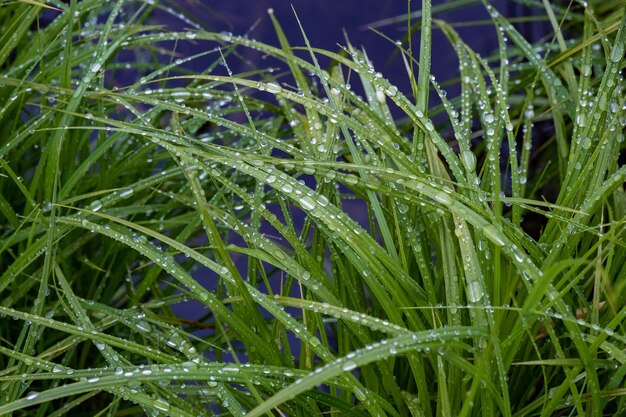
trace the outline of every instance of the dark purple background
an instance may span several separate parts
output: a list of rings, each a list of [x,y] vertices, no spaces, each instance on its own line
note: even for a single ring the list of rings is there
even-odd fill
[[[377,69],[381,72],[403,91],[410,91],[408,80],[401,58],[397,55],[392,59],[395,46],[367,27],[380,20],[407,14],[408,1],[404,0],[262,0],[199,1],[185,0],[180,7],[190,10],[204,28],[220,32],[227,31],[239,35],[247,34],[252,38],[273,45],[279,44],[267,12],[268,8],[272,8],[292,46],[304,46],[304,40],[295,16],[295,11],[313,47],[322,48],[335,52],[339,50],[338,44],[345,45],[345,32],[354,46],[364,48]],[[457,76],[458,62],[447,40],[439,30],[433,29],[432,71],[440,82]],[[494,27],[490,24],[480,26],[456,28],[466,43],[483,55],[490,53],[497,45]],[[432,17],[449,22],[467,22],[490,19],[481,3],[437,14]],[[492,5],[505,16],[513,17],[538,15],[541,10],[533,9],[510,0],[493,0]],[[549,28],[546,22],[519,25],[518,29],[530,40],[536,40]],[[407,23],[401,22],[377,28],[393,40],[400,40],[406,35]],[[245,55],[258,67],[267,67],[267,62],[260,62],[261,56]],[[455,3],[459,0],[432,0],[433,7]],[[412,12],[421,10],[421,1],[415,0],[410,2]],[[419,50],[419,31],[413,37],[414,52]],[[175,29],[183,29],[180,24],[173,24]],[[420,19],[414,18],[413,23]]]

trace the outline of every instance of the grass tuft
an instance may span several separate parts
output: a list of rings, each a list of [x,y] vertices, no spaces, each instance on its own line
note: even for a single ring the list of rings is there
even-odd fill
[[[565,8],[532,1],[555,32],[544,41],[532,44],[488,0],[456,2],[457,9],[482,2],[489,21],[451,23],[438,19],[453,3],[433,6],[426,0],[411,14],[379,21],[376,31],[399,23],[413,34],[395,45],[399,65],[406,69],[410,92],[394,86],[348,38],[336,52],[315,48],[299,20],[280,22],[269,12],[279,42],[272,46],[242,35],[211,32],[176,2],[12,1],[0,8],[0,242],[0,414],[18,416],[119,416],[308,415],[375,416],[624,416],[626,273],[624,164],[626,13],[621,2],[574,2]],[[442,31],[458,59],[458,78],[438,82],[432,64],[432,31]],[[459,34],[458,27],[475,25],[493,30],[499,46],[491,55],[481,57]],[[168,31],[157,19],[164,14],[181,22],[189,31]],[[303,41],[287,38],[280,24],[299,24]],[[246,67],[248,53],[267,57],[268,68]],[[203,52],[185,56],[178,47],[194,44]]]

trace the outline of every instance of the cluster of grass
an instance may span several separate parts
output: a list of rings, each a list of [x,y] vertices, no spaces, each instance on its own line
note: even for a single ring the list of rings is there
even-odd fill
[[[430,0],[422,0],[420,18],[406,26],[419,33],[419,45],[408,38],[396,47],[413,91],[399,91],[348,41],[339,53],[316,49],[304,38],[303,46],[293,47],[270,12],[280,45],[273,47],[243,36],[207,31],[174,2],[73,0],[69,2],[26,0],[2,3],[0,17],[0,414],[18,416],[208,416],[212,415],[481,416],[625,415],[626,333],[624,328],[626,279],[624,166],[620,166],[625,124],[624,57],[626,29],[624,6],[615,1],[572,2],[561,8],[544,1],[525,1],[543,10],[556,33],[541,44],[531,44],[484,0],[500,48],[490,57],[478,56],[457,34],[455,26],[436,19]],[[450,82],[462,93],[450,98],[431,75],[431,31],[442,30],[459,58],[459,78]],[[272,58],[276,67],[232,73],[249,49]],[[153,13],[170,14],[190,30],[172,32],[151,23]],[[202,46],[199,55],[181,56],[176,48],[187,41]],[[193,318],[180,315],[181,307],[193,310]],[[430,92],[439,93],[437,103],[429,105]]]

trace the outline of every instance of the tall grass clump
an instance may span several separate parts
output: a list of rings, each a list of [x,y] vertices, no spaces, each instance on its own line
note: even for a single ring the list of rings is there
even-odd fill
[[[412,34],[395,46],[411,88],[402,92],[369,62],[366,52],[345,40],[339,51],[318,50],[306,38],[288,39],[270,10],[278,42],[272,46],[244,36],[209,31],[176,1],[5,1],[0,17],[0,415],[19,416],[314,416],[625,416],[626,336],[626,279],[624,163],[626,14],[619,1],[528,2],[552,24],[553,35],[531,44],[486,0],[488,22],[465,22],[493,32],[500,46],[492,55],[480,56],[458,35],[456,25],[439,20],[430,0],[415,5],[421,14],[403,19]],[[431,74],[432,31],[444,33],[458,58],[458,78],[439,84]],[[267,58],[268,68],[247,68],[246,57],[253,52]],[[171,31],[159,24],[158,15],[176,19],[185,30]],[[178,52],[195,44],[195,56]]]

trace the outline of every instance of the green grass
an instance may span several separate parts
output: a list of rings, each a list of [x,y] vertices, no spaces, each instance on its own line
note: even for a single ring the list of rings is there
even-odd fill
[[[540,44],[530,44],[484,0],[492,21],[479,23],[497,36],[500,47],[490,56],[478,56],[457,34],[455,25],[436,19],[445,8],[423,0],[419,14],[381,22],[403,25],[421,35],[396,46],[412,90],[399,91],[346,39],[340,52],[317,49],[306,40],[288,39],[270,12],[279,42],[271,46],[243,36],[207,31],[184,9],[179,17],[190,32],[170,32],[149,19],[155,7],[174,15],[181,11],[177,3],[74,1],[67,3],[28,1],[2,2],[0,19],[0,416],[209,416],[213,415],[342,416],[621,416],[625,415],[626,333],[622,321],[626,317],[625,178],[623,159],[626,96],[623,81],[626,20],[623,3],[599,0],[556,7],[545,1],[531,1],[550,21],[556,33]],[[439,84],[431,77],[431,31],[443,31],[459,59],[459,78]],[[274,60],[270,67],[232,73],[249,48]],[[183,57],[176,48],[187,41],[201,45],[205,53]],[[367,217],[366,228],[345,208],[356,204]],[[178,317],[177,305],[191,305],[198,317]],[[443,85],[459,85],[459,97],[446,96]],[[189,62],[202,63],[203,71],[190,71]],[[46,26],[39,22],[42,15],[57,17]],[[321,68],[322,56],[333,63]]]

